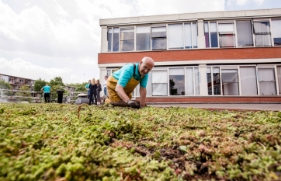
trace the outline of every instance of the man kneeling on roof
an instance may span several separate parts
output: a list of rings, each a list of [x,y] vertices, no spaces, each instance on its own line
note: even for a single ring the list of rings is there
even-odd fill
[[[152,69],[154,66],[154,61],[152,58],[148,57],[144,57],[139,63],[133,64],[132,63],[124,65],[122,68],[116,71],[108,78],[107,83],[107,89],[108,93],[109,101],[112,105],[119,106],[129,106],[133,108],[138,108],[143,107],[145,106],[146,92],[146,88],[148,80],[148,74]],[[137,101],[131,100],[133,90],[138,86],[136,85],[140,84],[140,101]]]

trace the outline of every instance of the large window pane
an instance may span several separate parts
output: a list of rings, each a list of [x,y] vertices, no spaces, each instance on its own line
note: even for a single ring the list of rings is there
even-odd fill
[[[274,68],[259,68],[258,71],[258,76],[260,91],[260,95],[276,95],[275,77],[274,72]]]
[[[108,52],[111,52],[112,48],[112,40],[113,30],[114,29],[110,28],[109,27],[107,36],[108,44]]]
[[[167,90],[168,85],[166,84],[152,84],[152,95],[155,96],[166,96],[168,95]]]
[[[119,28],[114,28],[113,31],[113,51],[119,51],[119,32],[120,32]]]
[[[254,22],[254,28],[255,38],[255,42],[256,46],[271,46],[271,42],[270,29],[270,25],[268,21],[264,21],[266,22]]]
[[[193,73],[193,69],[192,67],[190,68],[186,68],[186,95],[194,95],[194,78]]]
[[[198,47],[197,42],[197,35],[198,37],[197,28],[197,23],[192,23],[192,42],[193,48],[197,48]]]
[[[150,50],[150,27],[147,27],[143,26],[145,27],[139,26],[141,27],[137,27],[136,40],[136,50]]]
[[[278,85],[279,89],[279,95],[281,95],[281,66],[278,66],[277,69],[277,76],[278,84],[279,86]]]
[[[195,83],[195,95],[200,95],[200,77],[199,68],[198,67],[194,67],[194,71],[195,81],[194,79]]]
[[[236,21],[237,33],[238,43],[238,47],[242,47],[253,46],[253,42],[252,25],[250,20],[248,21]]]
[[[166,27],[152,27],[151,29],[151,33],[152,33],[151,37],[156,38],[166,38]]]
[[[205,22],[204,25],[204,31],[205,41],[206,47],[210,47],[209,38],[209,29],[208,22]]]
[[[185,23],[184,25],[185,39],[185,48],[192,48],[192,34],[191,23]]]
[[[184,69],[182,68],[171,68],[169,72],[170,73],[169,77],[170,85],[170,95],[185,95],[185,86]]]
[[[235,47],[235,40],[236,42],[235,37],[233,34],[220,34],[220,40],[219,38],[220,43],[220,47]]]
[[[151,72],[152,80],[152,95],[155,96],[153,95],[159,96],[164,95],[168,95],[168,91],[167,93],[168,87],[168,76],[167,71],[153,71]]]
[[[218,42],[217,27],[217,23],[215,22],[211,22],[210,25],[210,33],[211,47],[218,47]]]
[[[168,41],[169,49],[183,49],[183,25],[181,24],[171,24],[173,25],[168,25],[168,35],[169,39],[168,37],[169,43]]]
[[[152,41],[152,48],[153,50],[157,50],[166,49],[166,38],[153,38]]]
[[[238,74],[238,70],[236,70],[222,69],[221,75],[222,77],[222,89],[223,95],[239,95],[239,89]]]
[[[220,47],[235,47],[236,42],[234,32],[234,24],[232,23],[219,23],[218,25],[219,37]]]
[[[273,42],[275,46],[281,45],[281,20],[272,20],[272,30]]]
[[[209,66],[207,69],[207,83],[208,95],[212,95],[213,94],[212,91],[212,82],[211,69]]]
[[[152,33],[151,35],[152,39],[152,49],[155,50],[163,49],[167,49],[166,40],[166,27],[154,27],[151,29]]]
[[[241,86],[241,94],[244,95],[257,95],[257,87],[256,72],[256,68],[254,67],[240,67]]]
[[[213,85],[214,95],[221,95],[221,90],[220,75],[220,68],[218,67],[214,67],[212,68],[213,78]]]
[[[218,26],[219,33],[220,32],[233,32],[234,30],[234,24],[232,23],[220,23]]]
[[[121,51],[133,51],[134,49],[134,28],[123,28],[121,29],[120,30],[120,47]]]

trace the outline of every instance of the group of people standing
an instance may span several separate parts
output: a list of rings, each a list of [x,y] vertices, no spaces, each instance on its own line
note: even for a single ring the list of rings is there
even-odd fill
[[[102,90],[102,85],[100,84],[100,80],[98,79],[93,78],[93,79],[88,81],[88,83],[85,87],[88,92],[89,105],[93,104],[98,105],[96,104],[101,104],[101,100],[100,93]],[[107,95],[106,90],[106,82],[103,86],[104,92],[105,97]],[[105,76],[105,80],[107,80],[107,76]],[[105,88],[104,86],[105,84]]]

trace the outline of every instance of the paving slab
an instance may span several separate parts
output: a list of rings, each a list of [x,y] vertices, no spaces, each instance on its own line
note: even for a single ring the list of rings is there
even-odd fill
[[[263,110],[272,111],[281,111],[281,104],[151,104],[148,106],[159,107],[186,107],[186,108],[190,107],[203,109],[218,110],[240,110],[259,111]]]

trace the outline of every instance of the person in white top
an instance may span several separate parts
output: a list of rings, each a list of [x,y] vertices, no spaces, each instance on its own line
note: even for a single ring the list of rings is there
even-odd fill
[[[108,76],[106,76],[104,77],[105,81],[103,85],[104,95],[106,97],[108,97],[107,92],[107,88],[106,87]]]

